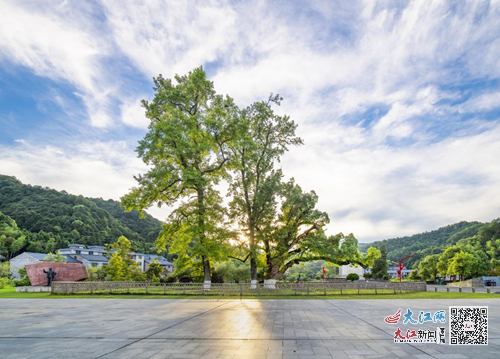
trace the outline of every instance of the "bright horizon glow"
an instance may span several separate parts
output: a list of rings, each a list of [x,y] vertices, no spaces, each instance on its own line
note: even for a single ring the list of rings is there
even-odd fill
[[[298,125],[297,133],[306,145],[290,149],[279,164],[287,178],[292,177],[306,191],[315,190],[319,197],[318,209],[330,214],[327,234],[353,233],[361,243],[424,232],[462,221],[490,221],[500,216],[500,41],[500,2],[480,0],[472,2],[413,1],[403,2],[370,1],[258,2],[251,1],[191,2],[148,1],[144,4],[107,0],[101,2],[5,1],[0,4],[0,173],[15,176],[24,183],[46,186],[74,194],[116,200],[136,184],[132,176],[146,172],[146,167],[136,156],[134,149],[147,130],[148,122],[138,101],[153,98],[152,77],[162,73],[168,79],[203,65],[219,94],[229,94],[240,107],[278,92],[284,99],[278,112],[288,114]],[[152,208],[148,212],[162,221],[169,210]]]

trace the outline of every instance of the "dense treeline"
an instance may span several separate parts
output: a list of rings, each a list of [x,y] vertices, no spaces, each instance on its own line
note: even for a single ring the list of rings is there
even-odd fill
[[[78,243],[86,245],[102,245],[115,242],[122,235],[130,239],[134,250],[149,253],[156,252],[156,247],[154,243],[161,229],[161,222],[149,215],[141,219],[137,211],[125,212],[118,202],[112,200],[94,199],[69,194],[64,191],[58,191],[45,187],[24,185],[14,177],[0,175],[0,210],[5,228],[14,228],[11,221],[14,221],[16,229],[10,232],[22,232],[23,241],[17,241],[14,252],[7,250],[4,243],[2,250],[4,256],[10,257],[26,251],[41,252],[48,252],[65,246],[69,243]]]
[[[432,254],[439,254],[445,251],[447,247],[454,245],[461,239],[473,237],[477,234],[484,223],[476,222],[469,222],[464,221],[443,227],[436,230],[408,236],[389,239],[368,244],[360,244],[360,250],[365,250],[370,246],[380,247],[382,243],[385,243],[387,248],[387,260],[396,262],[408,255],[414,254],[414,257],[409,258],[404,262],[408,269],[416,268],[416,264],[425,257]]]
[[[388,253],[388,260],[396,261],[410,254],[415,255],[405,260],[405,265],[413,270],[410,278],[436,281],[437,278],[456,276],[461,280],[487,275],[496,276],[500,274],[500,218],[489,223],[469,222],[462,222],[433,231],[402,238],[390,239],[373,243],[381,248],[387,247]],[[427,248],[419,249],[426,245]]]

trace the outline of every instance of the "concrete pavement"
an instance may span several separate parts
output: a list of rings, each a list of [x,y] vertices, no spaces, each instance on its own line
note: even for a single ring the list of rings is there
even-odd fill
[[[66,299],[0,299],[0,358],[155,358],[341,358],[348,359],[371,358],[498,358],[500,347],[500,299],[454,300],[413,300],[391,299],[369,300],[215,300],[133,299]],[[413,312],[447,310],[449,305],[489,305],[489,346],[448,346],[448,323],[441,325],[447,328],[446,345],[430,344],[394,344],[394,332],[398,326],[402,329],[435,329],[438,324],[428,323],[412,326],[408,324],[391,325],[384,322],[384,318],[402,308],[404,313],[409,307]]]

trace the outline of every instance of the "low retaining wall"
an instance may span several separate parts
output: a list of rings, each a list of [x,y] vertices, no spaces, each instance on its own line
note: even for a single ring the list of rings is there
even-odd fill
[[[38,292],[51,292],[51,287],[43,286],[24,286],[20,287],[16,287],[15,291],[18,292],[27,292],[31,293]]]
[[[330,295],[367,294],[391,294],[426,291],[426,286],[425,282],[414,283],[410,282],[397,283],[385,282],[355,282],[333,283],[276,283],[274,288],[261,284],[225,284],[214,283],[210,284],[198,283],[157,283],[135,282],[52,282],[52,293],[57,294],[147,294],[170,295],[198,295],[221,296],[279,296]]]
[[[491,276],[482,276],[484,277],[479,277],[459,282],[452,282],[448,283],[448,286],[455,287],[472,287],[477,288],[489,286],[498,286],[498,283],[500,283],[500,279],[499,277]]]

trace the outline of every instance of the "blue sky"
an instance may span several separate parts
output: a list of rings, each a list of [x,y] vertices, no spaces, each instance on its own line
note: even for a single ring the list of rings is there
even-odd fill
[[[169,78],[203,65],[218,92],[232,96],[241,107],[277,92],[285,98],[278,112],[288,114],[299,124],[298,131],[306,145],[288,152],[281,163],[286,176],[295,178],[304,189],[319,193],[319,208],[330,213],[329,233],[352,232],[361,242],[416,233],[463,220],[489,221],[500,216],[500,5],[499,1],[271,1],[168,1],[126,2],[109,0],[92,2],[68,1],[1,1],[0,10],[0,173],[16,176],[25,183],[42,185],[82,195],[117,199],[135,184],[133,176],[146,170],[133,151],[148,128],[139,100],[153,97],[152,78],[160,73]],[[169,210],[152,208],[151,212],[161,220]]]

